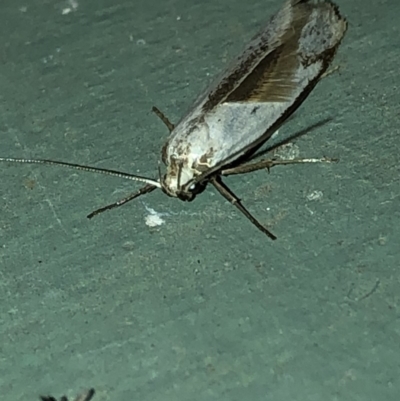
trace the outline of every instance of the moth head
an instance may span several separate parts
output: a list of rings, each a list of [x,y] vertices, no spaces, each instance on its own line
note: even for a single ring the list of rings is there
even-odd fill
[[[198,194],[204,190],[204,185],[196,180],[198,172],[191,168],[185,163],[180,160],[172,159],[171,164],[167,167],[167,171],[161,180],[161,187],[164,193],[172,197],[176,197],[184,201],[192,201],[196,196]]]
[[[197,183],[193,183],[189,182],[188,185],[178,185],[176,177],[172,177],[167,174],[165,174],[161,181],[161,189],[169,196],[188,202],[192,201],[200,191],[200,185]]]

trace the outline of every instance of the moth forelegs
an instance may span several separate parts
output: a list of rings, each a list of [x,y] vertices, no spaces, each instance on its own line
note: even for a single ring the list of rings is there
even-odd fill
[[[90,219],[99,214],[105,211],[121,206],[130,201],[140,196],[148,193],[153,191],[153,190],[157,188],[156,186],[149,184],[148,184],[141,188],[137,191],[118,201],[98,209],[94,211],[86,217]]]
[[[210,179],[211,184],[216,188],[219,193],[233,205],[241,211],[258,229],[269,237],[274,240],[278,238],[273,234],[256,219],[243,205],[240,200],[222,181],[220,176],[215,176]]]

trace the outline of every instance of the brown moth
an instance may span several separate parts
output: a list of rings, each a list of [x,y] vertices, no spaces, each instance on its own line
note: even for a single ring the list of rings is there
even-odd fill
[[[235,206],[258,228],[272,239],[277,238],[253,216],[222,180],[223,176],[243,173],[280,164],[329,161],[324,159],[265,160],[257,163],[248,163],[253,155],[296,110],[307,97],[327,70],[347,29],[347,22],[340,14],[337,6],[328,0],[287,0],[282,8],[252,40],[221,76],[216,80],[200,95],[186,115],[174,126],[158,109],[152,108],[169,129],[170,135],[162,149],[162,160],[166,167],[164,175],[156,180],[116,171],[42,159],[26,159],[0,158],[0,161],[59,165],[87,171],[102,173],[144,182],[146,186],[119,201],[90,213],[89,218],[105,210],[111,209],[159,188],[168,195],[186,201],[191,201],[204,190],[208,183],[212,184],[222,196]]]

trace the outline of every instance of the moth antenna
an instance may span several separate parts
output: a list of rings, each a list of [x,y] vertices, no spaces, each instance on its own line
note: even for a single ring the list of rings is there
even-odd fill
[[[178,165],[178,173],[177,184],[178,188],[181,187],[181,177],[183,165],[181,162]]]
[[[158,165],[158,169],[159,181],[161,184],[162,176],[161,169],[160,165]]]
[[[11,158],[6,158],[0,157],[0,162],[4,162],[17,163],[50,165],[67,167],[68,168],[82,171],[95,173],[112,176],[145,183],[153,186],[158,188],[162,188],[160,182],[155,180],[140,176],[122,172],[114,170],[95,167],[88,166],[72,163],[51,160],[43,159],[33,159]]]

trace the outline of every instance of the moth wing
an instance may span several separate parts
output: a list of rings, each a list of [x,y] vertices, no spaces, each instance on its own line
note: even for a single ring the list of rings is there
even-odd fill
[[[259,58],[257,62],[239,84],[227,97],[225,102],[286,102],[291,100],[298,90],[302,76],[301,72],[311,65],[316,63],[320,66],[313,79],[317,80],[323,73],[329,65],[342,38],[347,26],[346,22],[338,13],[337,7],[327,1],[315,4],[297,1],[295,7],[291,8],[292,2],[288,3],[277,16],[284,21],[290,12],[292,20],[290,26],[277,38],[271,39],[276,41],[276,47]],[[262,54],[263,42],[268,42],[267,38],[262,38],[270,36],[268,28],[261,34],[257,53]]]
[[[281,11],[276,14],[262,32],[253,39],[242,54],[228,69],[216,85],[211,87],[207,99],[202,106],[208,126],[218,126],[220,131],[228,134],[212,149],[217,149],[208,163],[211,168],[198,177],[199,181],[208,175],[224,166],[244,160],[258,149],[291,115],[302,103],[313,89],[331,62],[347,28],[346,20],[341,16],[336,6],[328,1],[291,0],[287,2]]]

